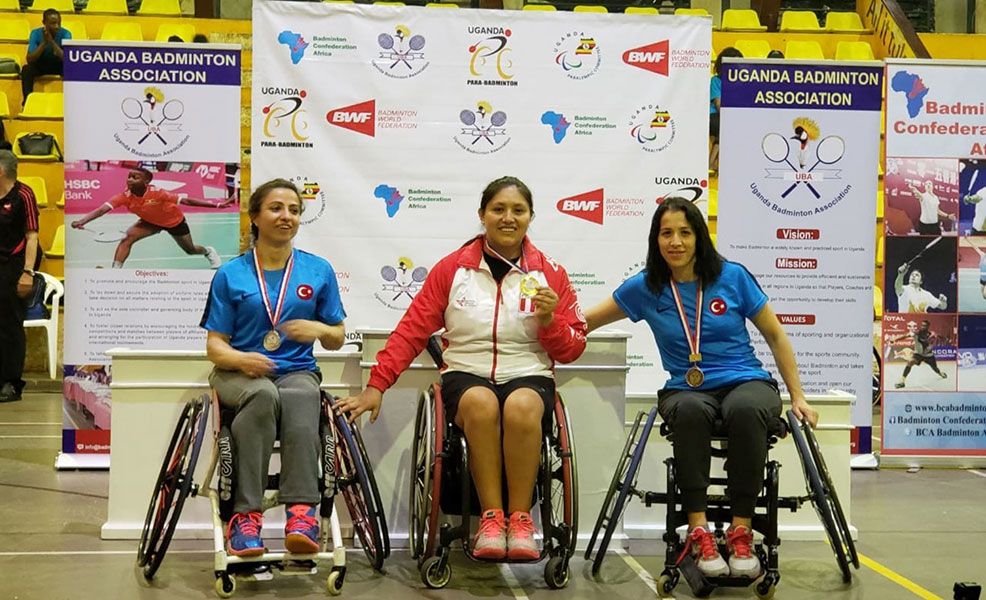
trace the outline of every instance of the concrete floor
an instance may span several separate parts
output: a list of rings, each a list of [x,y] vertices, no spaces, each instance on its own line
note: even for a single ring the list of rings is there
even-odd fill
[[[56,472],[52,466],[60,445],[62,413],[60,395],[34,392],[15,404],[0,404],[0,599],[192,599],[215,598],[208,541],[175,541],[153,585],[146,584],[134,568],[135,542],[102,541],[98,535],[105,516],[108,479],[106,472]],[[853,516],[860,533],[858,547],[865,563],[848,586],[843,585],[831,551],[824,543],[785,541],[781,548],[781,581],[775,597],[806,600],[928,598],[951,598],[953,581],[986,581],[986,471],[925,469],[914,474],[899,470],[853,472]],[[545,588],[541,565],[476,565],[456,551],[451,584],[444,591],[427,590],[420,582],[414,562],[398,551],[387,561],[384,575],[370,571],[361,552],[350,552],[344,598],[556,598],[623,600],[653,597],[652,578],[660,574],[663,559],[662,548],[633,548],[626,552],[610,554],[598,579],[592,577],[587,562],[574,560],[572,581],[564,592]],[[325,573],[319,576],[279,577],[270,582],[239,583],[236,598],[325,598]],[[717,590],[712,597],[727,598],[753,597],[752,589]],[[693,598],[683,581],[674,592],[677,598]]]

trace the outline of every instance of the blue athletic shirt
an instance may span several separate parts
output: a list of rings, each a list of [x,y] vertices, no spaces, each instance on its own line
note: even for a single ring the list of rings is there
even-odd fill
[[[754,380],[767,380],[771,378],[755,354],[746,325],[746,319],[753,317],[766,305],[768,299],[753,276],[741,264],[725,261],[719,278],[704,290],[700,351],[703,360],[698,364],[706,377],[700,388],[691,388],[684,379],[685,372],[692,366],[687,360],[690,352],[669,283],[657,297],[647,288],[644,270],[624,282],[613,294],[613,298],[627,316],[634,322],[644,319],[651,328],[660,352],[664,369],[672,375],[666,385],[666,389],[694,389],[711,390]],[[677,284],[690,327],[694,328],[696,296],[698,281]]]
[[[272,329],[258,285],[253,254],[251,250],[222,265],[213,278],[207,303],[200,325],[205,329],[230,336],[231,347],[244,352],[258,352],[269,356],[276,364],[276,376],[299,371],[314,371],[316,367],[312,345],[292,341],[282,334],[281,346],[273,353],[264,349],[263,338]],[[289,280],[280,322],[296,319],[314,320],[333,325],[341,323],[346,316],[341,300],[336,275],[330,263],[321,257],[294,248],[294,266]],[[283,269],[264,272],[268,293],[273,309],[276,303],[278,288],[283,274]]]

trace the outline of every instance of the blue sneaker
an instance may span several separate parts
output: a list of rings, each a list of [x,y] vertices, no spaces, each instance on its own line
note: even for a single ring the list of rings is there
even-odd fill
[[[285,529],[285,547],[290,553],[301,554],[310,554],[317,553],[320,547],[319,540],[319,522],[314,505],[302,504],[295,504],[286,507],[287,519]]]
[[[248,513],[236,513],[229,522],[227,529],[227,545],[229,554],[242,557],[250,557],[262,555],[265,551],[264,543],[260,536],[264,516],[259,512],[250,512]]]

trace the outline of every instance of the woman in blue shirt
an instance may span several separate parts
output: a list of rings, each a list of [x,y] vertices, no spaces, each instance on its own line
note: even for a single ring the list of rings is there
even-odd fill
[[[223,406],[237,411],[230,430],[236,447],[234,513],[227,527],[227,551],[238,556],[258,556],[266,551],[260,535],[263,519],[262,502],[273,445],[279,424],[281,447],[281,474],[278,499],[286,506],[285,548],[291,553],[310,554],[319,550],[319,523],[315,507],[321,498],[318,489],[320,385],[321,377],[312,352],[316,339],[328,350],[339,349],[344,342],[344,312],[334,269],[325,259],[293,248],[292,241],[298,231],[303,205],[297,188],[288,180],[276,179],[260,185],[250,197],[248,209],[254,248],[225,264],[215,273],[201,325],[207,330],[207,356],[216,365],[209,379]]]
[[[776,384],[755,355],[745,323],[750,319],[768,343],[791,398],[794,413],[814,426],[818,413],[805,401],[791,344],[755,278],[740,264],[727,261],[715,250],[702,214],[693,204],[681,198],[669,198],[655,211],[649,236],[646,269],[624,282],[611,296],[586,314],[589,331],[621,319],[646,320],[654,334],[664,367],[672,376],[658,395],[658,410],[675,433],[674,452],[684,508],[688,514],[689,532],[686,549],[691,552],[705,575],[759,576],[760,563],[751,549],[753,538],[751,526],[756,499],[762,487],[767,450],[768,421],[781,415],[781,401]],[[732,524],[727,532],[728,566],[707,527],[706,512],[713,426],[720,419],[728,430],[728,493],[732,510]]]

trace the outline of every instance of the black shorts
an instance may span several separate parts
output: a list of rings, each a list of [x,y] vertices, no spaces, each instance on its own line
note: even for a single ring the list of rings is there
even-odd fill
[[[941,235],[942,231],[941,229],[940,222],[937,222],[928,224],[919,222],[917,232],[921,235]]]
[[[932,367],[937,368],[937,363],[936,359],[934,355],[926,355],[914,354],[911,360],[915,366],[925,363]]]
[[[544,407],[544,413],[542,421],[542,430],[546,430],[551,423],[555,398],[555,381],[551,378],[543,376],[532,376],[517,378],[501,384],[495,384],[482,377],[463,372],[447,372],[441,375],[441,387],[443,404],[445,408],[447,421],[454,424],[458,404],[461,397],[467,390],[473,387],[483,387],[492,391],[498,399],[501,410],[508,396],[514,391],[521,388],[529,388],[538,393],[542,400]]]
[[[190,234],[190,230],[186,219],[184,219],[177,225],[170,227],[165,227],[154,224],[144,220],[145,219],[140,219],[136,224],[142,227],[155,230],[155,234],[161,231],[167,231],[171,236],[177,237]]]
[[[714,113],[710,113],[710,136],[714,138],[718,139],[720,134],[720,114],[718,111]]]

